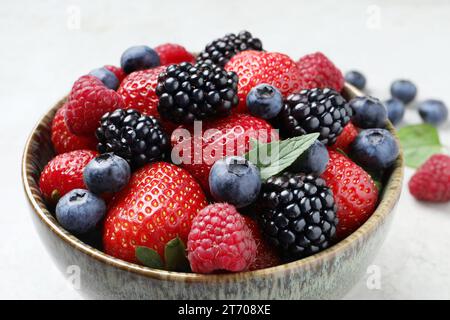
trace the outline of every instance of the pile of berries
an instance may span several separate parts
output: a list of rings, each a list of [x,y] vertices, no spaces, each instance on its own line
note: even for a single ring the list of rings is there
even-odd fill
[[[105,253],[120,259],[154,268],[197,273],[236,272],[265,268],[300,259],[326,249],[351,234],[369,218],[376,208],[384,179],[399,155],[397,143],[391,133],[384,128],[388,115],[375,98],[362,97],[348,103],[341,94],[345,80],[340,70],[322,53],[313,53],[295,61],[285,54],[264,51],[261,40],[244,31],[213,40],[197,58],[180,45],[166,44],[157,47],[137,46],[127,49],[120,58],[121,67],[107,66],[96,69],[76,80],[65,104],[55,115],[52,127],[52,139],[56,155],[44,168],[39,179],[42,195],[62,227],[80,237],[92,233],[102,235],[101,248]],[[265,159],[259,158],[263,150],[270,150]],[[280,153],[271,152],[279,147]]]

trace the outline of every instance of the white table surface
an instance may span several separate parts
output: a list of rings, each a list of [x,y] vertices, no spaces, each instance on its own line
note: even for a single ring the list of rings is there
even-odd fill
[[[275,1],[268,5],[260,1],[142,1],[71,1],[16,1],[1,1],[0,8],[0,38],[2,42],[0,53],[0,126],[1,174],[0,193],[3,209],[0,215],[0,299],[81,299],[79,292],[68,285],[53,263],[39,239],[32,224],[20,181],[20,160],[26,137],[37,120],[50,106],[67,92],[76,78],[94,68],[107,64],[117,64],[122,51],[131,45],[142,44],[155,45],[166,42],[180,43],[195,51],[201,50],[207,41],[226,33],[247,29],[260,37],[268,50],[285,52],[295,58],[310,52],[320,50],[327,54],[343,70],[360,69],[367,75],[369,87],[373,95],[383,99],[388,97],[388,89],[392,80],[401,77],[412,79],[419,86],[419,99],[433,97],[440,98],[450,104],[449,62],[450,1],[352,1],[303,1]],[[389,236],[374,262],[381,272],[381,289],[369,290],[364,279],[345,297],[357,299],[450,298],[450,205],[426,205],[414,201],[405,187]],[[406,117],[407,123],[417,123],[419,119],[412,106]],[[449,124],[441,129],[441,139],[450,145]],[[407,169],[405,185],[413,172]]]

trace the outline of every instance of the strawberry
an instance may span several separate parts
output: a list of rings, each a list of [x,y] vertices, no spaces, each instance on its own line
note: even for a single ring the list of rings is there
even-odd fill
[[[323,88],[331,88],[339,92],[341,91],[344,85],[344,78],[340,70],[321,52],[317,52],[312,54],[306,55],[299,60],[297,64],[303,83],[304,89]]]
[[[52,122],[51,133],[51,139],[55,150],[57,154],[59,154],[75,150],[86,149],[95,150],[97,142],[95,136],[77,136],[70,132],[65,122],[64,117],[66,109],[66,104],[59,109],[58,109]]]
[[[93,134],[99,125],[99,120],[106,112],[110,112],[116,109],[125,107],[122,98],[113,90],[109,89],[97,78],[91,75],[86,75],[81,77],[75,82],[69,95],[65,117],[66,123],[70,131],[77,135],[89,135]]]
[[[114,73],[115,74],[119,81],[120,84],[126,76],[126,74],[123,70],[122,68],[111,65],[106,65],[103,67],[110,71]]]
[[[257,222],[249,217],[244,215],[244,217],[247,227],[251,230],[252,236],[256,243],[257,249],[256,257],[252,264],[249,266],[249,270],[257,270],[276,266],[281,264],[282,262],[278,253],[262,236],[260,228]]]
[[[137,246],[145,246],[158,252],[162,258],[166,243],[178,236],[186,244],[188,234],[191,228],[192,221],[199,211],[207,205],[206,197],[198,184],[187,171],[174,165],[163,162],[156,162],[143,167],[133,174],[127,186],[116,195],[109,207],[104,225],[103,236],[104,249],[106,253],[118,258],[131,262],[137,262],[135,251]]]
[[[266,83],[277,87],[285,98],[292,93],[300,91],[303,87],[297,67],[294,61],[286,55],[279,53],[272,53],[248,50],[237,54],[226,64],[225,69],[228,71],[233,71],[237,73],[239,78],[238,94],[239,98],[239,104],[236,112],[247,113],[246,100],[247,95],[254,86],[262,83]]]
[[[421,166],[410,180],[408,185],[410,192],[416,199],[424,201],[435,202],[445,202],[450,201],[450,156],[442,154],[437,154],[432,156]]]
[[[330,145],[330,149],[335,150],[341,150],[347,154],[349,154],[350,150],[350,146],[351,144],[355,139],[358,135],[358,131],[356,127],[350,122],[344,127],[344,128],[342,132],[337,138],[336,142],[331,146]]]
[[[251,116],[247,114],[235,114],[228,117],[217,119],[207,122],[203,122],[203,136],[197,136],[192,127],[185,127],[181,126],[180,129],[186,129],[190,130],[190,137],[185,138],[183,130],[176,130],[172,135],[171,140],[174,148],[173,155],[179,155],[182,161],[181,166],[191,173],[200,183],[206,192],[209,192],[209,184],[208,179],[210,170],[215,161],[225,156],[236,155],[242,155],[248,151],[250,146],[249,142],[251,138],[256,139],[263,143],[278,139],[278,135],[268,122],[262,119]]]
[[[345,238],[362,225],[371,215],[374,211],[378,200],[378,190],[370,175],[347,157],[336,151],[330,150],[329,153],[330,159],[327,167],[322,176],[328,186],[333,192],[334,198],[338,208],[337,215],[339,221],[336,233],[338,240]]]
[[[158,54],[160,58],[160,65],[178,64],[184,62],[195,63],[195,57],[181,45],[168,43],[157,46],[154,49]]]
[[[97,152],[90,150],[76,150],[67,153],[59,154],[48,163],[44,168],[41,174],[39,184],[40,189],[43,196],[49,204],[55,204],[59,198],[63,196],[68,192],[74,189],[87,189],[83,180],[83,172],[84,168],[97,154]]]
[[[159,74],[164,71],[167,67],[162,66],[134,72],[127,76],[122,82],[117,92],[122,97],[126,109],[134,109],[145,115],[152,116],[159,119],[165,131],[169,134],[174,130],[176,126],[166,121],[162,121],[157,110],[158,101],[158,97],[155,92]]]

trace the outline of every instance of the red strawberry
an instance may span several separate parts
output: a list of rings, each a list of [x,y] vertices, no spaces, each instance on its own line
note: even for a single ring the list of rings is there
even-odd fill
[[[197,182],[183,169],[171,164],[163,162],[157,162],[145,166],[134,173],[126,187],[116,195],[109,207],[104,226],[103,241],[105,253],[130,262],[137,262],[135,254],[136,246],[144,246],[157,251],[163,258],[164,248],[167,242],[178,236],[185,244],[191,227],[192,221],[199,211],[207,205],[206,197]]]
[[[44,168],[40,177],[39,186],[44,198],[51,204],[55,204],[58,199],[70,191],[77,188],[86,189],[83,179],[83,173],[84,167],[98,154],[94,151],[90,150],[76,150],[58,155],[49,162]]]
[[[409,182],[409,189],[411,194],[418,200],[434,202],[445,202],[450,201],[450,156],[442,154],[438,154],[430,157],[416,172]]]
[[[291,93],[299,91],[303,87],[297,67],[294,61],[284,54],[278,53],[270,53],[258,51],[247,50],[237,54],[226,64],[225,69],[228,71],[233,71],[237,73],[239,77],[239,84],[238,88],[239,104],[236,112],[247,112],[246,103],[246,97],[250,90],[255,86],[262,83],[267,83],[276,86],[285,97]]]
[[[338,152],[330,150],[329,153],[330,159],[326,170],[322,175],[327,184],[331,189],[338,207],[337,216],[339,220],[336,235],[338,239],[342,239],[348,236],[363,224],[373,213],[377,204],[378,198],[378,191],[376,186],[369,174],[347,157]]]
[[[269,142],[273,140],[278,140],[278,135],[268,122],[262,119],[251,116],[247,114],[235,114],[228,117],[217,119],[203,123],[203,136],[194,135],[193,128],[186,128],[191,131],[189,139],[183,136],[183,130],[176,130],[172,135],[172,144],[175,148],[172,153],[176,155],[179,154],[184,161],[180,164],[193,175],[200,183],[206,192],[209,192],[209,186],[208,179],[210,170],[215,161],[229,155],[242,155],[248,151],[250,146],[249,142],[251,138],[257,139],[261,142]]]
[[[88,149],[95,150],[97,142],[95,136],[77,136],[70,132],[65,122],[64,117],[66,109],[66,104],[57,111],[54,118],[52,122],[51,135],[51,139],[55,150],[57,154],[59,154],[75,150],[84,149]]]
[[[158,98],[155,91],[159,74],[164,71],[167,67],[161,66],[159,67],[133,72],[124,79],[117,92],[123,99],[126,109],[134,109],[142,113],[142,114],[157,117],[168,135],[177,127],[169,122],[161,120],[160,116],[157,109],[158,103]]]
[[[354,125],[350,122],[344,127],[344,128],[342,132],[338,137],[335,143],[331,147],[330,145],[330,149],[334,150],[338,150],[339,149],[343,151],[347,154],[349,154],[350,150],[350,146],[353,141],[354,141],[358,134],[358,131]]]
[[[303,57],[297,62],[297,64],[303,83],[305,89],[322,88],[326,88],[326,87],[334,89],[340,92],[344,85],[344,78],[340,70],[321,52],[317,52]]]
[[[257,246],[257,251],[256,258],[250,266],[248,270],[257,270],[276,266],[281,264],[282,262],[279,255],[275,249],[271,246],[267,242],[262,236],[260,228],[257,222],[247,216],[244,216],[247,225],[251,231]]]
[[[182,62],[186,62],[193,63],[195,62],[195,57],[181,45],[168,43],[157,46],[154,49],[158,54],[160,58],[160,64],[163,65],[174,64],[178,64]]]
[[[122,68],[111,65],[105,65],[104,67],[115,74],[119,81],[120,84],[126,76],[126,74],[123,70]]]
[[[214,203],[201,210],[192,222],[192,228],[189,234],[187,243],[188,257],[192,271],[198,273],[210,273],[217,271],[225,270],[235,272],[247,270],[256,258],[257,247],[251,231],[246,224],[244,217],[239,214],[234,206],[226,203]]]
[[[89,135],[93,134],[99,125],[99,120],[106,112],[110,112],[116,109],[125,107],[122,98],[113,90],[109,89],[96,77],[90,75],[86,75],[79,78],[74,84],[68,99],[65,117],[66,123],[71,132],[77,135]]]

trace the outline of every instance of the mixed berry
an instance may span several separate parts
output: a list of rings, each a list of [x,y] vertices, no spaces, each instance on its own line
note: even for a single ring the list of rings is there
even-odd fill
[[[108,65],[94,70],[76,80],[64,106],[57,111],[52,124],[52,140],[56,155],[43,169],[40,179],[41,193],[62,227],[78,236],[92,232],[101,233],[102,243],[93,245],[114,257],[150,267],[176,271],[203,273],[237,272],[271,267],[304,258],[328,248],[357,230],[375,211],[384,182],[400,153],[395,137],[385,128],[389,112],[378,99],[367,97],[347,101],[342,94],[344,77],[339,69],[320,51],[303,57],[296,61],[284,54],[264,50],[261,40],[244,31],[237,34],[229,34],[210,43],[196,56],[178,44],[165,44],[152,48],[145,46],[131,47],[122,54],[120,67]],[[365,77],[354,71],[345,78],[360,88],[365,88]],[[407,89],[395,85],[396,96],[405,98]]]

